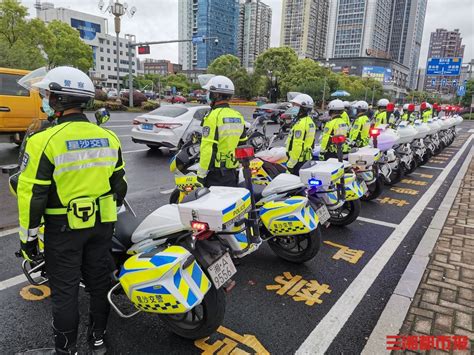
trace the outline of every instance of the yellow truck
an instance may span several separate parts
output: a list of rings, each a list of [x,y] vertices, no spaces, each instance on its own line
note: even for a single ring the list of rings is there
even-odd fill
[[[30,72],[26,70],[23,70],[0,67],[0,143],[15,143],[20,145],[27,129],[34,120],[41,119],[46,119],[46,115],[41,111],[41,99],[38,93],[29,91],[18,84],[17,81],[23,76]]]

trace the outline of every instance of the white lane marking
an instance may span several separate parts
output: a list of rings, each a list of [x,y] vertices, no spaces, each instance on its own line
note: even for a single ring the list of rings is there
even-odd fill
[[[104,128],[117,128],[130,127],[133,125],[131,124],[127,125],[118,125],[104,126]]]
[[[392,228],[397,228],[398,226],[398,224],[391,223],[377,220],[363,217],[358,216],[357,220],[368,223],[375,224]]]
[[[474,133],[474,129],[470,129],[469,128],[468,133]]]
[[[176,188],[171,188],[167,190],[164,190],[160,191],[160,194],[168,194],[172,193],[175,189]]]
[[[2,281],[0,281],[0,291],[4,290],[8,288],[22,283],[26,281],[28,281],[27,280],[24,274],[19,274],[21,275],[18,275],[9,279]]]
[[[437,178],[430,187],[409,212],[407,215],[370,260],[341,296],[322,320],[318,324],[296,352],[296,354],[321,354],[325,353],[375,280],[405,237],[408,232],[416,222],[432,198],[437,192],[474,137],[471,135],[464,144],[460,151],[456,154],[442,173]]]
[[[431,166],[425,165],[417,167],[419,168],[430,169],[440,170],[444,170],[445,168]]]
[[[9,230],[0,231],[0,237],[2,237],[17,233],[19,232],[19,227],[15,227],[17,228],[7,229]]]
[[[117,135],[117,137],[121,138],[122,137],[131,137],[131,135]]]
[[[146,148],[144,149],[131,150],[122,152],[122,154],[134,153],[139,152],[148,151],[151,149]]]

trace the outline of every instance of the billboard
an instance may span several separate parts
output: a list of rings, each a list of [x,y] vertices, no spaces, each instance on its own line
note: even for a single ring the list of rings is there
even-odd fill
[[[426,75],[449,76],[459,76],[461,71],[462,57],[448,57],[444,58],[429,58],[427,64]]]
[[[362,77],[365,78],[372,78],[383,83],[388,83],[391,81],[392,77],[392,72],[391,68],[382,67],[378,66],[364,66],[362,72]]]
[[[100,33],[101,32],[101,28],[100,24],[98,24],[82,20],[71,18],[71,27],[75,28],[79,30],[80,36],[82,39],[87,40],[94,40],[96,36],[96,33]]]

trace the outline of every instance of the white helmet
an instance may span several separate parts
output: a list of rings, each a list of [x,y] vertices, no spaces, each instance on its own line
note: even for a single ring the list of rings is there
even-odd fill
[[[45,76],[38,81],[31,84],[31,88],[34,90],[36,89],[40,91],[49,91],[56,94],[87,98],[89,99],[95,97],[95,89],[92,81],[83,71],[72,67],[63,66],[54,68],[47,72]]]
[[[407,103],[403,105],[403,111],[406,111],[404,112],[408,111],[409,104]]]
[[[377,102],[377,106],[380,107],[385,107],[389,104],[389,100],[384,98],[382,99],[381,99]]]
[[[362,101],[357,101],[354,105],[354,107],[358,110],[363,111],[367,111],[368,109],[368,103],[366,101],[360,100]]]
[[[314,102],[310,95],[304,94],[297,94],[291,101],[290,99],[290,103],[295,104],[302,107],[310,109],[312,109],[314,105]]]
[[[351,104],[350,106],[350,102],[346,101],[343,101],[344,107],[347,108],[345,109],[350,108]]]
[[[228,77],[219,75],[218,76],[214,76],[210,78],[210,79],[206,84],[202,85],[202,88],[212,93],[219,93],[224,94],[233,95],[235,91],[235,88],[233,83]]]
[[[343,111],[344,109],[344,102],[338,99],[336,99],[329,102],[328,106],[328,110],[331,111]]]

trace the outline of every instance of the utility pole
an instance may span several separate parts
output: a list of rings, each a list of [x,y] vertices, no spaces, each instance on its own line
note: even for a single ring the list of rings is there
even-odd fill
[[[135,35],[127,34],[125,36],[128,40],[128,71],[129,91],[129,107],[133,107],[133,85],[132,64],[132,42],[135,42]]]

